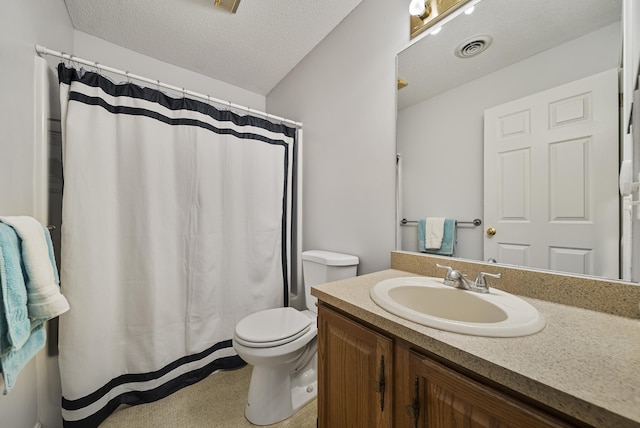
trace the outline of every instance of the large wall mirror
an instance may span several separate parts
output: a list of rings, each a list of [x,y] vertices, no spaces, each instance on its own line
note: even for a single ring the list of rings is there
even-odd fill
[[[622,131],[617,78],[622,67],[622,0],[540,0],[536,1],[482,0],[471,14],[460,14],[444,25],[439,33],[422,36],[398,55],[398,78],[408,83],[397,92],[398,212],[408,223],[398,227],[398,250],[418,251],[417,220],[430,217],[444,217],[459,220],[454,257],[546,269],[620,279],[622,254],[620,248],[623,213],[618,187],[619,154]],[[543,251],[536,255],[537,239],[544,234],[551,236]],[[528,144],[529,139],[550,139],[542,151]],[[578,241],[566,241],[559,236],[574,230]],[[471,222],[476,218],[484,222],[478,227]],[[593,130],[606,121],[605,130]],[[495,236],[486,232],[493,227]],[[538,217],[544,221],[532,225]]]

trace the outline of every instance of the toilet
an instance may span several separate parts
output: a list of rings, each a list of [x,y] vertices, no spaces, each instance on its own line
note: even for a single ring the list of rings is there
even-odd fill
[[[310,250],[302,253],[306,310],[300,311],[290,307],[285,307],[265,310],[249,315],[237,323],[233,339],[233,347],[240,357],[253,367],[245,413],[246,418],[255,425],[270,425],[288,418],[317,396],[317,315],[316,298],[311,295],[311,286],[356,276],[358,257],[334,252],[318,250]]]

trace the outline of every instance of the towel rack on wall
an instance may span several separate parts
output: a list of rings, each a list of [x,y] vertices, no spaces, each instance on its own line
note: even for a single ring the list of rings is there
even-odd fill
[[[481,225],[482,223],[481,219],[475,218],[477,219],[475,219],[471,221],[462,221],[456,220],[456,225],[465,224],[471,224],[477,227]],[[403,226],[411,224],[417,224],[418,222],[419,221],[412,220],[408,220],[404,217],[399,223]]]

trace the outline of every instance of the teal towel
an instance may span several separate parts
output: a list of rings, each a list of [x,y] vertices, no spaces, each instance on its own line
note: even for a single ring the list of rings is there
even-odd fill
[[[25,216],[0,216],[0,221],[12,227],[20,239],[21,245],[21,260],[27,291],[27,310],[30,318],[45,321],[58,316],[69,310],[69,305],[65,297],[61,294],[55,266],[52,256],[49,231],[33,217]]]
[[[6,395],[14,387],[20,372],[35,355],[44,347],[46,340],[46,334],[45,325],[40,322],[31,332],[24,345],[19,349],[10,351],[5,355],[0,355],[0,361],[2,368],[2,373],[4,380],[4,387],[3,394]]]
[[[0,365],[4,379],[4,395],[15,385],[18,374],[27,363],[44,345],[46,338],[46,334],[42,321],[31,323],[27,310],[27,294],[24,267],[21,256],[21,241],[13,228],[0,222]]]
[[[419,219],[418,222],[418,237],[419,251],[421,252],[425,252],[426,247],[425,246],[426,224],[426,219]]]
[[[438,249],[425,249],[426,220],[421,218],[418,222],[418,231],[419,251],[425,253],[450,256],[454,255],[455,245],[457,239],[456,232],[456,223],[455,219],[446,218],[444,224],[443,238],[441,247]]]
[[[27,298],[26,285],[21,264],[21,250],[20,241],[13,228],[0,222],[0,281],[2,305],[2,315],[0,319],[0,355],[13,348],[19,349],[24,345],[31,331],[30,321],[27,312]]]

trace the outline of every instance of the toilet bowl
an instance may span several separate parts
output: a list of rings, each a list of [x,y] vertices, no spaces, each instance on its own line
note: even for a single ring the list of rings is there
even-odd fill
[[[302,311],[289,307],[269,309],[254,313],[242,319],[236,326],[233,339],[233,347],[240,357],[253,367],[245,413],[246,418],[252,423],[258,425],[270,425],[288,418],[317,396],[317,316],[316,299],[310,294],[311,286],[355,276],[359,257],[327,251],[313,250],[302,252],[306,310]]]

